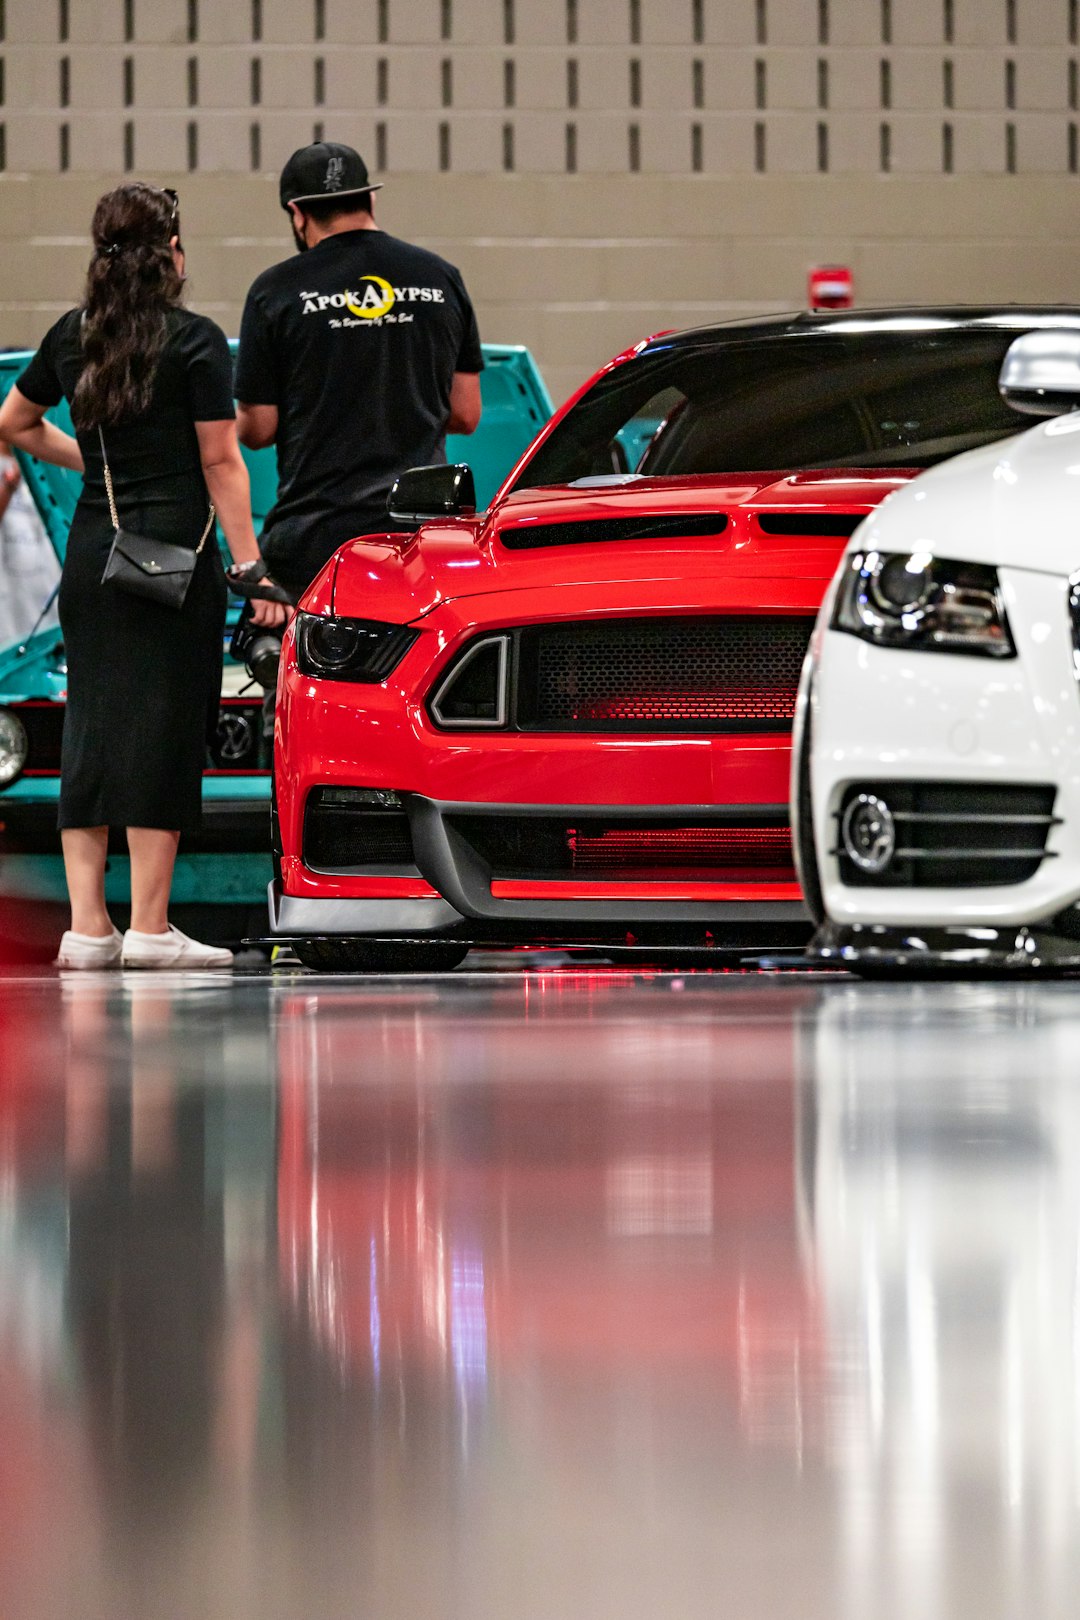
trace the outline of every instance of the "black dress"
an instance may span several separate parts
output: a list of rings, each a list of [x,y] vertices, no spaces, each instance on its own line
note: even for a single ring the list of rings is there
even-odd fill
[[[219,550],[212,535],[200,556],[184,607],[179,612],[101,583],[113,537],[97,431],[77,435],[86,468],[84,484],[71,527],[60,587],[59,611],[68,668],[68,696],[63,735],[59,827],[130,826],[193,831],[201,817],[201,779],[209,727],[215,717],[220,693],[226,589]],[[209,506],[194,422],[234,418],[231,359],[225,336],[213,322],[182,309],[168,313],[168,334],[148,412],[104,431],[121,524],[132,532],[195,549],[205,525]],[[64,315],[49,332],[17,385],[28,400],[47,407],[71,397],[82,365],[79,310]]]

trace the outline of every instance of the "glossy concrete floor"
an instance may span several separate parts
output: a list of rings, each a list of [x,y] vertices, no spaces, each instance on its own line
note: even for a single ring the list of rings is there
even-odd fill
[[[0,1609],[3,1620],[358,1620],[655,1620],[1071,1618],[1080,1588],[1080,986],[865,985],[831,978],[555,971],[417,980],[11,975],[0,981]]]

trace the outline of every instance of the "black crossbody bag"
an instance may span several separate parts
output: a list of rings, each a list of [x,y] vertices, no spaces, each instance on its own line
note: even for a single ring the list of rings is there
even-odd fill
[[[177,610],[183,607],[201,553],[214,526],[216,509],[210,504],[208,520],[196,549],[144,538],[123,529],[120,523],[102,430],[98,429],[104,467],[104,476],[114,534],[114,538],[101,583],[110,583],[128,592]]]

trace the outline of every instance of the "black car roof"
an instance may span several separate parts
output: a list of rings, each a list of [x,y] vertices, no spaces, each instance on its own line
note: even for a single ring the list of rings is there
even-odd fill
[[[697,348],[750,339],[816,336],[851,336],[895,333],[899,336],[920,331],[949,331],[973,333],[989,329],[1026,331],[1034,327],[1066,326],[1080,328],[1080,305],[993,305],[985,306],[921,306],[823,311],[804,311],[745,318],[688,329],[657,336],[641,347],[640,354],[676,347]]]

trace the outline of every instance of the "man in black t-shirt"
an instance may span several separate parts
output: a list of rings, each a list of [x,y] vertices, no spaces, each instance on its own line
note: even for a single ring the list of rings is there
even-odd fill
[[[361,156],[348,146],[320,142],[295,152],[282,173],[280,191],[300,254],[261,273],[249,292],[242,320],[236,380],[239,436],[251,449],[277,444],[278,499],[266,519],[261,545],[273,577],[294,591],[306,587],[338,546],[353,536],[396,528],[386,511],[386,497],[399,474],[410,467],[445,461],[446,433],[471,434],[480,419],[479,375],[483,364],[476,319],[459,272],[440,257],[380,231],[373,218],[373,185]]]

